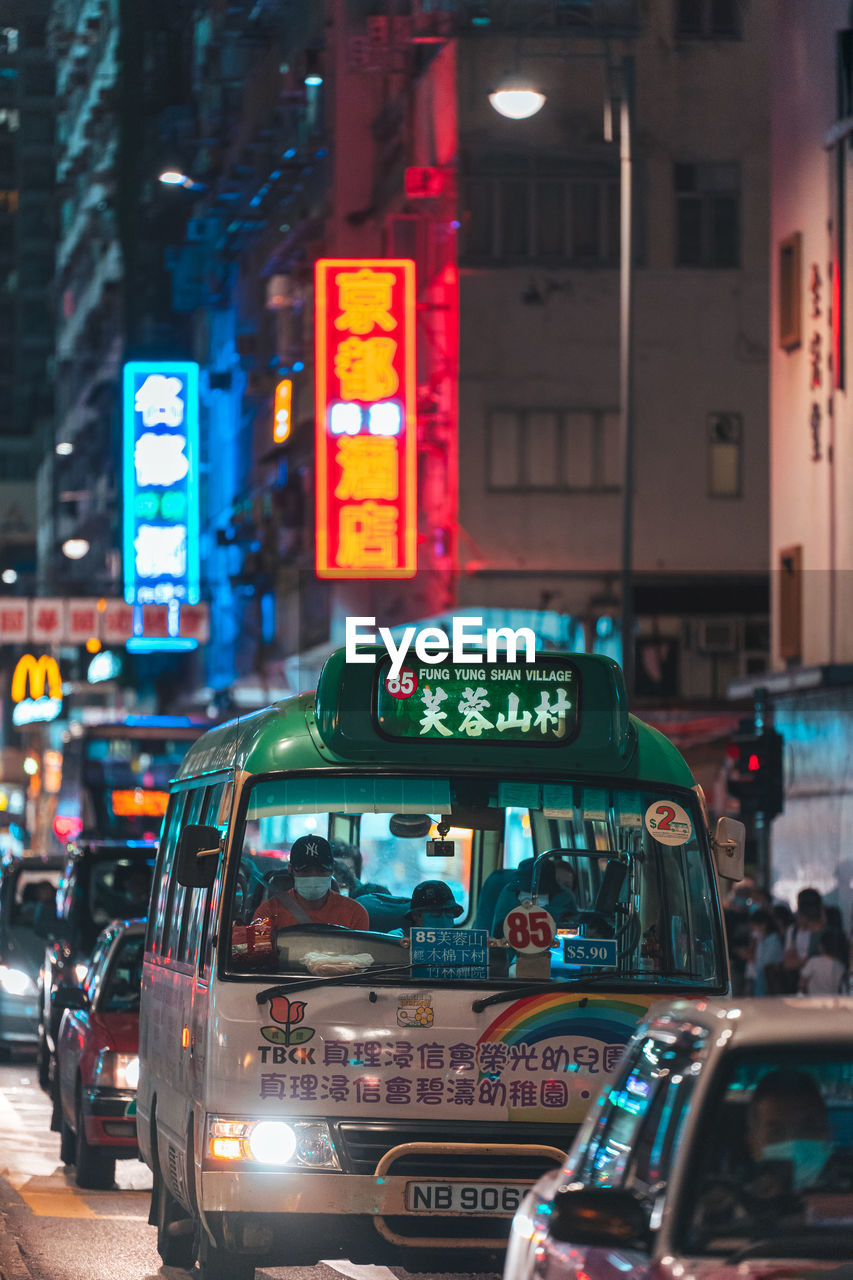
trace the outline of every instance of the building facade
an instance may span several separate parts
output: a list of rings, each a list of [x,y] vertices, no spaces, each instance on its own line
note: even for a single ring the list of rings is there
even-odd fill
[[[35,567],[36,519],[35,484],[37,459],[50,443],[53,402],[53,318],[50,304],[55,224],[54,136],[55,132],[54,75],[47,45],[48,0],[35,0],[31,3],[7,1],[0,6],[0,293],[0,541],[0,570],[5,575],[0,592],[32,590]]]
[[[853,113],[853,30],[849,5],[836,1],[808,10],[784,0],[773,11],[771,286],[770,344],[772,640],[774,673],[766,682],[776,726],[785,737],[785,810],[772,824],[772,869],[775,891],[789,898],[809,883],[837,898],[849,927],[853,888],[849,850],[853,829],[853,782],[849,764],[853,739],[853,635],[849,624],[853,605],[853,522],[848,497],[853,481],[849,387],[853,369],[849,251],[851,117]]]

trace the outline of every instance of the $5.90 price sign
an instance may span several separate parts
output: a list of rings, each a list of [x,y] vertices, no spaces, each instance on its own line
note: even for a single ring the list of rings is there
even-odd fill
[[[504,936],[511,947],[517,952],[523,954],[532,954],[549,950],[553,943],[556,933],[556,923],[549,913],[532,901],[521,902],[509,912],[504,921]]]

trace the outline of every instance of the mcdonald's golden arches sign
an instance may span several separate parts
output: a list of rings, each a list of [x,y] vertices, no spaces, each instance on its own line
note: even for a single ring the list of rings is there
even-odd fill
[[[62,705],[62,683],[58,663],[52,656],[43,654],[37,657],[28,653],[20,658],[13,672],[10,692],[12,701],[15,705],[13,711],[13,722],[18,726],[40,721],[51,721],[59,715]]]

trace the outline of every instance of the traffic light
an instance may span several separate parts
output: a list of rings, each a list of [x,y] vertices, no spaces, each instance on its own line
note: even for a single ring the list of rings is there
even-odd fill
[[[761,813],[769,821],[783,810],[783,737],[772,728],[759,733],[751,729],[737,733],[726,748],[729,764],[727,783],[729,794],[740,801],[741,816]]]

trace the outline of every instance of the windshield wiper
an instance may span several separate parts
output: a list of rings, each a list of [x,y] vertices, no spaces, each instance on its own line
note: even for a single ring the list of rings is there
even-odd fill
[[[342,974],[336,974],[293,979],[256,993],[256,1003],[261,1004],[272,998],[299,990],[304,990],[328,984],[334,985],[364,978],[372,979],[394,973],[407,972],[411,969],[411,960],[403,965],[387,966],[377,969],[365,969]]]
[[[574,988],[595,986],[607,981],[616,982],[628,978],[636,978],[657,979],[656,985],[663,986],[672,978],[686,978],[695,980],[695,975],[685,971],[674,971],[663,976],[651,974],[648,970],[621,970],[598,974],[579,975],[575,977],[558,979],[544,978],[535,983],[530,982],[518,987],[504,990],[476,1000],[472,1004],[472,1012],[479,1012],[490,1006],[530,994],[534,994],[544,988],[550,989],[566,987],[570,985]]]

